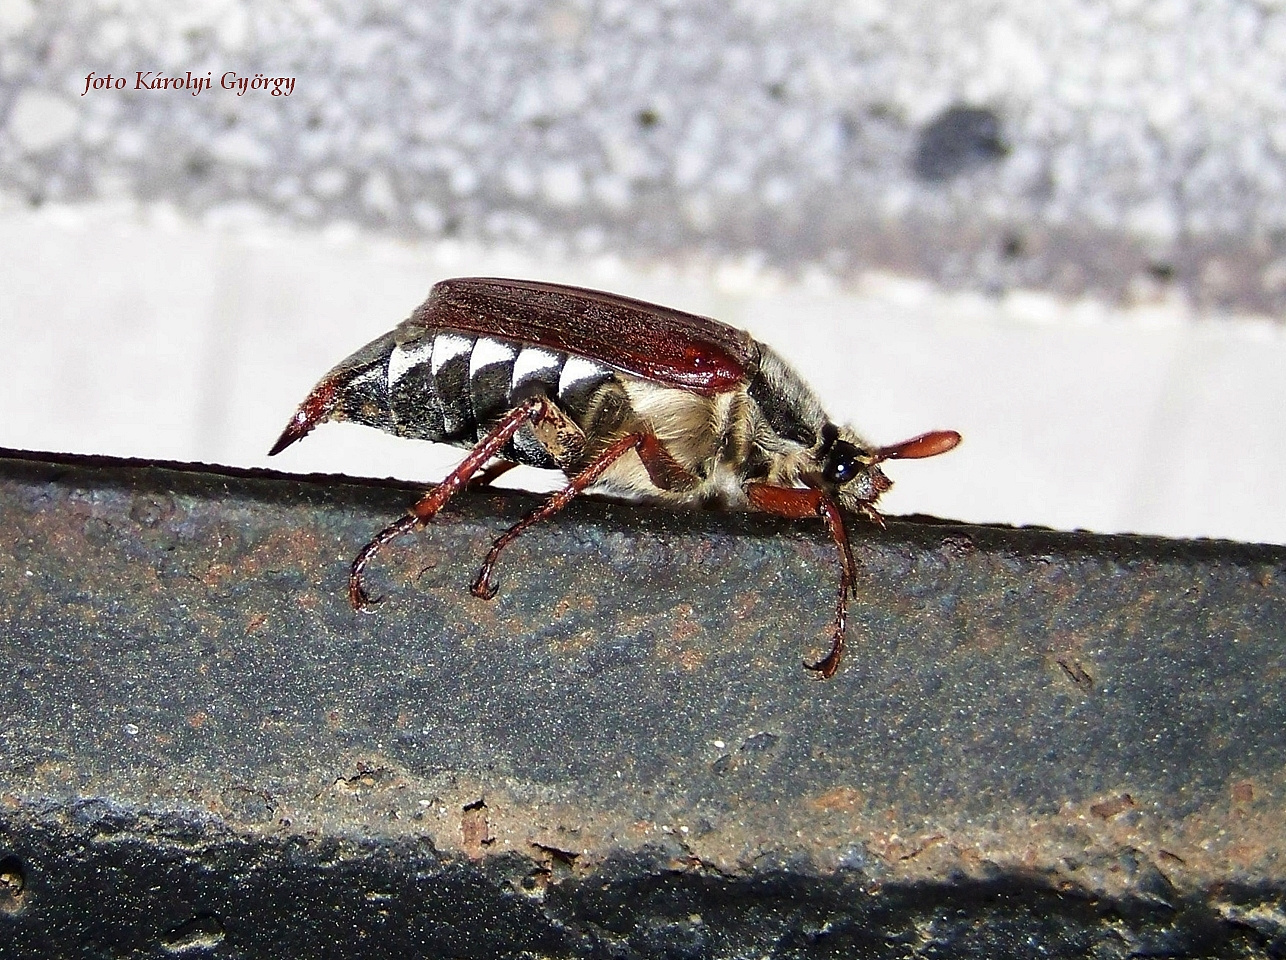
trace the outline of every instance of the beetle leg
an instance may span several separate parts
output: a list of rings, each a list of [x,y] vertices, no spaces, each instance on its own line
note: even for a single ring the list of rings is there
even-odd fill
[[[364,546],[351,565],[349,583],[349,597],[351,606],[356,610],[361,610],[382,601],[382,597],[371,597],[362,584],[362,579],[366,565],[385,544],[410,531],[420,522],[414,514],[407,514],[383,530]]]
[[[806,668],[816,672],[822,678],[831,678],[837,670],[843,653],[847,618],[847,605],[850,595],[856,596],[855,577],[855,564],[840,508],[834,499],[823,491],[812,488],[783,487],[764,483],[750,483],[746,489],[752,506],[761,511],[795,519],[818,516],[824,521],[839,551],[841,574],[836,611],[833,625],[831,649],[820,661],[803,663]]]
[[[883,530],[886,526],[884,519],[872,503],[863,500],[858,502],[858,508],[864,518],[876,525]]]
[[[544,415],[531,424],[531,432],[563,472],[570,472],[569,468],[580,461],[584,453],[586,440],[583,430],[562,411],[558,406],[551,402],[547,405]]]
[[[654,434],[644,433],[637,448],[637,453],[645,468],[651,481],[657,488],[668,491],[688,491],[699,482],[697,477],[678,462],[665,446]]]
[[[847,604],[849,595],[856,596],[855,563],[841,513],[837,503],[829,496],[823,495],[819,507],[819,512],[826,523],[829,531],[839,550],[841,565],[841,579],[831,649],[821,661],[804,664],[806,668],[815,671],[823,678],[831,678],[837,671],[842,655],[846,630]]]
[[[379,600],[369,596],[362,583],[364,569],[372,558],[385,544],[433,518],[449,499],[502,450],[505,445],[520,428],[529,422],[547,417],[554,404],[545,397],[537,396],[525,401],[505,415],[493,430],[477,444],[459,465],[438,485],[412,506],[410,513],[380,532],[361,551],[350,566],[349,597],[353,608],[360,610]]]
[[[632,449],[641,449],[649,439],[655,441],[651,434],[630,433],[617,440],[595,458],[569,481],[567,486],[555,493],[541,506],[526,516],[497,539],[488,554],[471,589],[474,595],[486,599],[494,597],[497,589],[492,581],[491,573],[501,551],[532,525],[560,511],[577,495],[597,480],[617,460]]]
[[[468,483],[469,488],[481,488],[489,485],[497,479],[517,466],[516,462],[504,460],[498,460],[478,472]]]

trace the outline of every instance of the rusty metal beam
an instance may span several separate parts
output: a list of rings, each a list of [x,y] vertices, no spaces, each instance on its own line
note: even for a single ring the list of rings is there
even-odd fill
[[[587,500],[517,543],[500,563],[500,596],[487,603],[467,591],[486,544],[532,502],[512,491],[462,495],[428,531],[383,553],[371,581],[388,599],[366,616],[348,609],[344,577],[353,552],[415,497],[396,485],[9,453],[0,471],[0,953],[164,956],[198,947],[212,956],[993,956],[1286,955],[1286,548],[909,522],[862,532],[849,657],[835,680],[817,682],[800,665],[822,648],[834,592],[833,549],[820,529],[760,517],[676,514]]]

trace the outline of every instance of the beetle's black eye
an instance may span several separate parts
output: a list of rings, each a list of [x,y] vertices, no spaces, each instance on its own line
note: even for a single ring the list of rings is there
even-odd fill
[[[823,469],[823,477],[827,482],[842,486],[858,475],[863,466],[859,458],[859,449],[846,441],[837,441],[832,448]]]
[[[827,481],[841,485],[848,482],[857,472],[857,465],[851,461],[836,461],[832,460],[825,468],[823,476]]]

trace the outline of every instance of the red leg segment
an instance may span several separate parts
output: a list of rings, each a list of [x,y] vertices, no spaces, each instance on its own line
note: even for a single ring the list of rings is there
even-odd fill
[[[783,487],[755,482],[746,488],[752,506],[759,510],[794,519],[818,516],[824,521],[839,551],[841,576],[830,651],[821,660],[811,663],[805,660],[804,667],[816,672],[823,678],[831,678],[837,670],[843,653],[847,616],[847,603],[850,595],[855,596],[855,563],[839,506],[834,499],[822,491],[811,488]]]
[[[698,483],[698,478],[682,466],[654,434],[648,433],[641,435],[637,447],[637,452],[653,484],[660,489],[671,491],[682,491],[690,489]]]
[[[471,589],[474,595],[487,599],[494,597],[497,588],[492,581],[492,571],[500,553],[504,548],[534,524],[560,511],[577,495],[593,483],[618,459],[633,449],[641,449],[650,438],[654,443],[656,439],[649,434],[632,433],[622,437],[595,458],[571,480],[566,487],[552,495],[543,505],[530,513],[496,540],[488,554]]]
[[[369,597],[362,583],[364,569],[371,559],[385,544],[431,519],[461,487],[467,484],[474,475],[499,454],[507,442],[528,422],[547,416],[551,401],[543,397],[533,397],[509,412],[490,433],[479,442],[459,465],[439,484],[412,507],[410,513],[382,531],[365,546],[355,559],[350,570],[349,587],[350,602],[354,609],[362,609],[379,600]]]
[[[473,477],[467,485],[471,488],[479,488],[487,486],[517,466],[516,462],[501,460],[489,465]]]

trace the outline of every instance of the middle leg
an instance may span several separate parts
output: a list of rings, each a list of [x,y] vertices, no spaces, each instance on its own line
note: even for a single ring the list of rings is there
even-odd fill
[[[590,462],[587,466],[574,476],[566,486],[551,496],[542,506],[531,512],[497,539],[488,553],[471,589],[474,595],[486,599],[492,599],[498,590],[492,580],[492,571],[501,551],[534,524],[560,511],[577,495],[600,478],[605,471],[622,456],[643,442],[643,434],[632,433],[620,438]]]
[[[567,486],[555,493],[540,507],[530,513],[496,540],[488,554],[472,588],[474,595],[488,599],[494,597],[497,589],[492,580],[492,571],[501,551],[534,524],[560,511],[576,496],[599,479],[611,465],[632,450],[639,456],[653,483],[660,489],[683,489],[697,482],[695,477],[679,464],[654,434],[646,430],[640,430],[623,436],[594,458],[570,480]]]

